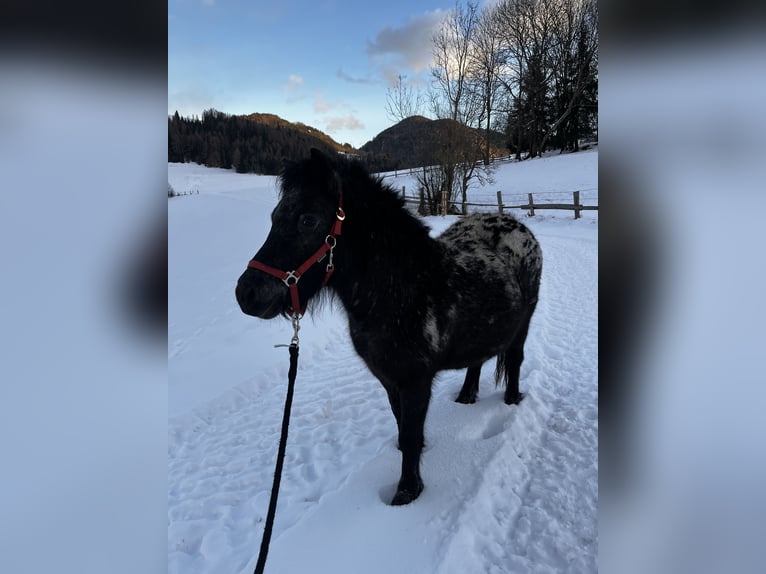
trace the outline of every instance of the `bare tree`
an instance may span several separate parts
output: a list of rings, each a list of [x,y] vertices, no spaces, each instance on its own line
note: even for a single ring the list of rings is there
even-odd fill
[[[583,93],[595,80],[595,64],[598,44],[597,19],[597,8],[595,0],[503,0],[497,5],[495,16],[501,35],[501,50],[506,56],[499,79],[510,100],[510,120],[518,158],[522,147],[528,148],[530,157],[538,156],[544,151],[550,138],[571,116],[582,100]]]
[[[458,1],[434,36],[434,62],[431,69],[431,73],[437,88],[436,110],[437,116],[466,124],[475,119],[476,109],[475,103],[471,98],[472,46],[479,19],[478,4],[469,1],[464,9]]]
[[[522,147],[523,139],[527,144],[531,157],[539,156],[543,150],[541,143],[547,128],[547,98],[552,74],[550,62],[551,46],[555,40],[554,31],[555,0],[502,0],[497,7],[497,16],[502,35],[502,40],[507,56],[513,64],[508,68],[513,76],[501,80],[509,91],[516,87],[516,93],[513,99],[514,122],[518,148]]]
[[[595,63],[597,59],[598,41],[598,21],[597,4],[595,0],[559,0],[554,29],[557,41],[551,47],[552,70],[561,98],[556,116],[551,123],[543,137],[541,144],[543,148],[546,142],[562,123],[567,120],[575,109],[595,71]]]
[[[477,126],[482,114],[483,103],[476,88],[473,49],[479,18],[479,11],[477,2],[468,2],[464,8],[458,1],[432,39],[434,60],[431,70],[433,80],[432,107],[434,114],[439,118],[447,120],[437,155],[438,169],[442,170],[441,214],[447,214],[459,191],[462,198],[462,211],[466,213],[467,189],[476,172],[475,160],[481,156],[481,143],[464,128]]]
[[[396,82],[394,86],[387,89],[386,98],[387,102],[386,107],[386,111],[390,120],[397,122],[415,115],[419,115],[423,105],[423,98],[420,92],[411,85],[405,83],[406,76],[399,74]]]
[[[479,97],[483,105],[480,121],[484,124],[485,135],[484,142],[484,165],[490,165],[490,139],[492,120],[501,86],[499,74],[505,60],[505,54],[501,47],[501,32],[495,8],[488,5],[480,15],[477,24],[476,32],[473,36],[473,49],[472,54],[476,88],[479,90]]]
[[[442,204],[442,197],[445,188],[444,183],[444,178],[445,172],[438,166],[422,166],[417,175],[419,199],[419,205],[418,212],[422,215],[439,215]]]

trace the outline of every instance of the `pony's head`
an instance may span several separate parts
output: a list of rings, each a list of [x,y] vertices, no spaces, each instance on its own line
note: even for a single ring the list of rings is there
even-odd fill
[[[303,312],[308,301],[315,297],[329,276],[328,265],[335,243],[341,241],[334,236],[340,234],[340,222],[343,217],[340,179],[333,161],[316,149],[312,149],[310,158],[287,165],[281,176],[280,200],[271,215],[272,227],[264,243],[250,262],[246,271],[240,276],[236,289],[236,299],[244,313],[264,319],[270,319],[282,314],[289,316],[295,311]],[[296,310],[296,294],[301,308]]]

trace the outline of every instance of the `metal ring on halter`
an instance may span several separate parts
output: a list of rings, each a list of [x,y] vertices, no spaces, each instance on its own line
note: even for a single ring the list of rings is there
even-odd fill
[[[294,284],[297,284],[300,278],[300,276],[296,276],[293,271],[288,271],[286,277],[285,277],[281,280],[289,287]],[[292,279],[294,280],[291,284],[290,280]]]
[[[335,236],[331,235],[327,235],[325,239],[325,243],[330,246],[330,249],[334,249],[337,243],[337,240]]]
[[[341,221],[344,221],[346,217],[344,210],[340,207],[338,207],[336,214],[337,219]]]

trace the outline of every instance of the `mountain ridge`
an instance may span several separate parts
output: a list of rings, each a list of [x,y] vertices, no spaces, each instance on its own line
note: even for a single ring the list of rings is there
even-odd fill
[[[297,160],[309,155],[311,148],[317,148],[328,154],[335,152],[359,159],[372,172],[389,171],[434,164],[447,139],[448,132],[455,128],[460,138],[478,141],[484,138],[484,131],[469,128],[451,120],[440,119],[434,120],[418,115],[406,118],[382,131],[358,149],[347,143],[341,144],[319,129],[301,122],[291,122],[273,113],[255,112],[248,114],[234,115],[211,109],[203,111],[202,117],[182,117],[176,112],[168,118],[168,162],[193,162],[211,167],[233,168],[242,173],[279,174],[287,161]],[[503,134],[492,132],[490,152],[492,156],[508,155]],[[475,159],[481,159],[478,144]]]

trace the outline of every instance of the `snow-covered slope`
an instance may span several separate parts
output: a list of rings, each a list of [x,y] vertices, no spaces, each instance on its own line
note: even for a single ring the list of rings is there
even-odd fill
[[[533,218],[517,213],[538,237],[543,249],[544,267],[539,304],[531,325],[521,374],[522,404],[510,407],[502,403],[502,390],[494,387],[491,362],[483,369],[478,402],[472,406],[453,403],[465,372],[442,372],[436,380],[427,422],[422,472],[426,488],[418,500],[405,507],[388,507],[399,473],[400,455],[395,442],[395,424],[383,389],[352,350],[342,309],[332,307],[302,321],[300,362],[281,492],[267,572],[406,573],[596,572],[597,549],[597,212],[586,212],[575,222],[571,212],[541,211]],[[169,163],[169,180],[177,192],[199,189],[199,194],[169,200],[169,573],[252,573],[262,532],[279,435],[288,361],[287,351],[272,344],[288,342],[292,332],[286,320],[262,321],[241,314],[233,295],[236,280],[265,237],[276,198],[275,178]],[[496,189],[512,191],[559,192],[590,188],[589,204],[597,203],[597,151],[499,166],[493,186],[473,191],[472,199],[494,196]],[[454,218],[428,218],[434,234],[441,232]],[[399,187],[408,180],[385,180]]]

